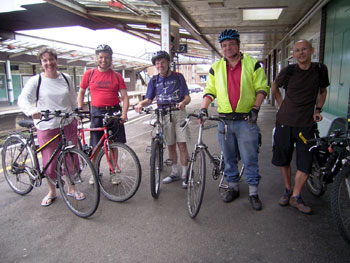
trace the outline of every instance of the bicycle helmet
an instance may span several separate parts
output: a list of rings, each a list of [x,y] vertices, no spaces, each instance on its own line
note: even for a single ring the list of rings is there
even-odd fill
[[[240,40],[240,36],[237,30],[227,29],[225,29],[220,35],[218,38],[220,45],[224,40],[229,39]]]
[[[155,62],[157,59],[164,58],[168,60],[170,63],[170,58],[169,54],[165,51],[164,51],[160,50],[162,51],[158,51],[154,53],[153,53],[152,57],[151,61],[152,59],[152,64],[155,65]]]
[[[109,46],[105,44],[102,44],[98,45],[95,51],[96,56],[97,55],[101,52],[105,52],[109,54],[111,57],[113,53],[113,52],[110,46]]]

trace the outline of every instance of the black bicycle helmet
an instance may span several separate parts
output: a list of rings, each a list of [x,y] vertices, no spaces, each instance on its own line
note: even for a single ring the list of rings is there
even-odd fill
[[[224,40],[229,39],[240,40],[240,36],[237,30],[227,29],[225,29],[220,35],[218,38],[220,45]]]
[[[152,57],[151,61],[152,59],[152,64],[155,65],[155,62],[157,59],[164,58],[168,60],[170,63],[170,58],[169,54],[165,51],[164,51],[160,50],[162,51],[158,51],[154,53],[153,53]]]
[[[111,57],[113,53],[113,52],[110,46],[109,46],[105,44],[102,44],[98,45],[95,51],[96,56],[97,55],[101,52],[105,52],[109,54]]]

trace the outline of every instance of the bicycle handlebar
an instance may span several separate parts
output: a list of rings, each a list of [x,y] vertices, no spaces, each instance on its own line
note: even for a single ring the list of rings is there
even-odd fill
[[[188,125],[191,117],[192,117],[203,120],[204,123],[207,120],[212,120],[222,122],[225,126],[226,127],[227,125],[225,121],[226,117],[218,116],[210,116],[206,117],[206,116],[200,113],[197,114],[193,113],[189,113],[186,118],[180,125],[181,128],[183,128]]]
[[[333,146],[339,145],[339,143],[342,143],[347,140],[350,139],[350,133],[339,130],[335,130],[334,133],[328,136],[321,137],[317,138],[310,139],[308,140],[303,136],[302,132],[299,133],[299,137],[304,143],[305,144],[311,144],[316,143],[310,147],[309,150],[310,151],[311,151],[315,148],[317,148],[326,144]]]
[[[180,109],[171,107],[157,108],[153,109],[153,107],[151,106],[147,107],[143,107],[141,110],[141,112],[143,112],[147,114],[157,113],[161,113],[165,115],[166,114],[171,112],[172,111],[177,111]]]

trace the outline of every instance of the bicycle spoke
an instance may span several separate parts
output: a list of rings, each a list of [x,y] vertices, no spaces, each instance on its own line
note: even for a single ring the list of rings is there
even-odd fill
[[[99,203],[99,191],[98,182],[95,170],[87,156],[77,149],[74,148],[62,153],[59,157],[56,171],[59,188],[65,202],[72,212],[81,217],[90,217],[96,210]],[[92,177],[95,183],[90,186],[89,181]]]
[[[35,166],[33,153],[25,144],[23,140],[17,136],[10,136],[5,142],[3,146],[2,161],[2,165],[4,173],[6,180],[13,191],[19,194],[24,195],[28,193],[32,190],[34,182],[28,173],[28,171],[32,171]]]
[[[121,143],[111,143],[107,152],[108,156],[107,156],[103,147],[100,151],[96,159],[97,167],[97,171],[101,188],[101,190],[106,197],[112,201],[121,202],[125,201],[131,198],[137,191],[141,181],[141,167],[138,159],[136,155],[130,147]]]
[[[205,186],[206,171],[205,162],[205,155],[204,150],[200,149],[196,151],[194,157],[192,158],[192,162],[190,168],[190,177],[187,188],[188,188],[188,202],[187,200],[189,214],[192,218],[196,217],[200,209],[203,198]]]

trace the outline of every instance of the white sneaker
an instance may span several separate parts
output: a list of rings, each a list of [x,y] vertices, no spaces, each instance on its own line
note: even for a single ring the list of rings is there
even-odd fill
[[[182,174],[184,175],[181,176],[182,182],[182,187],[183,189],[187,189],[187,185],[186,181],[187,179],[187,175]]]
[[[92,175],[89,180],[89,184],[92,185],[94,184],[94,179]]]
[[[121,183],[121,180],[117,175],[113,174],[115,175],[111,175],[111,182],[113,185],[117,185]]]
[[[168,177],[164,178],[162,182],[165,184],[168,184],[173,182],[176,181],[180,180],[180,176],[179,175],[172,172],[171,173]]]

